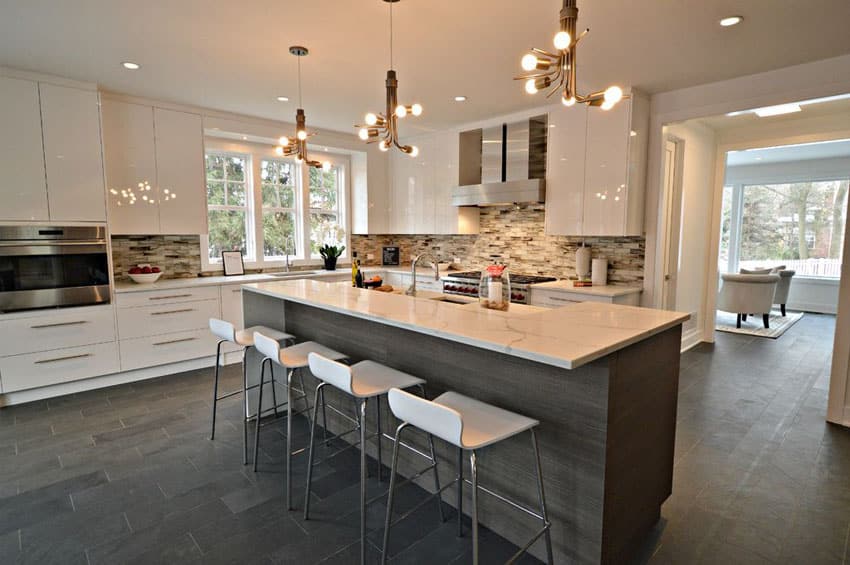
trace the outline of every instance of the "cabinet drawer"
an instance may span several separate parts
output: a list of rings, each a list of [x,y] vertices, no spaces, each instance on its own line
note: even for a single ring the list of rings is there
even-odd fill
[[[132,339],[125,339],[120,341],[121,365],[123,371],[150,367],[158,365],[183,361],[209,356],[214,356],[217,340],[207,329]]]
[[[7,393],[119,372],[118,346],[116,342],[88,346],[53,350],[48,352],[34,353],[0,358],[0,381],[3,393]]]
[[[165,290],[130,292],[116,293],[116,299],[117,307],[122,308],[181,303],[202,300],[218,299],[219,291],[219,286],[205,286],[207,287],[184,288],[180,288]]]
[[[116,340],[115,329],[114,310],[111,306],[103,307],[96,306],[90,308],[58,313],[53,311],[48,315],[44,315],[0,321],[0,334],[3,338],[0,342],[0,356],[15,355],[100,343],[114,342]]]
[[[210,318],[218,318],[220,314],[219,300],[205,300],[205,301],[170,304],[121,309],[118,310],[118,325],[119,339],[126,339],[158,335],[176,332],[208,328]]]
[[[559,307],[573,303],[584,302],[595,302],[612,303],[613,299],[609,297],[576,292],[532,289],[531,294],[531,304],[540,306],[551,307]]]

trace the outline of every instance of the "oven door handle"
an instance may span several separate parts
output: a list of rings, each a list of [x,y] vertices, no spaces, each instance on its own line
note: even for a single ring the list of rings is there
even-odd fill
[[[107,250],[105,243],[78,242],[52,242],[49,244],[43,244],[21,245],[17,242],[13,244],[0,243],[0,256],[39,256],[62,255],[89,254],[106,254]]]

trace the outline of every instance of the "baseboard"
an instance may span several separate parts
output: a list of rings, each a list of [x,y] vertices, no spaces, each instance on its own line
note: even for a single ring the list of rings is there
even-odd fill
[[[821,303],[813,302],[796,302],[794,303],[790,303],[786,305],[786,309],[789,310],[833,315],[837,314],[837,305],[825,305]]]
[[[682,335],[681,348],[682,353],[694,347],[703,342],[703,332],[696,328],[694,328],[687,331]]]
[[[96,377],[0,395],[0,408],[20,404],[62,396],[86,391],[156,378],[172,374],[195,370],[208,367],[213,367],[215,360],[214,356],[196,359]],[[242,356],[241,352],[224,353],[224,365],[241,362]]]

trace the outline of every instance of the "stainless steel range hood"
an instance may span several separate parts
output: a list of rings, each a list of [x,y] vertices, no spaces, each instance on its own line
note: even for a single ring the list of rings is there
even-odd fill
[[[540,203],[545,201],[545,186],[547,131],[548,115],[539,115],[526,121],[461,132],[459,147],[460,155],[459,186],[452,190],[452,204],[456,206],[493,206],[520,203]]]

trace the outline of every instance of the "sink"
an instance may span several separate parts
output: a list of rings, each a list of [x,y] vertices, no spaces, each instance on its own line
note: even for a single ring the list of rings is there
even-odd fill
[[[269,273],[269,275],[278,278],[301,278],[318,273],[319,271],[312,270],[314,271],[304,271],[276,273]]]
[[[449,295],[444,295],[431,298],[429,299],[432,300],[447,303],[461,305],[467,305],[476,301],[468,299]]]

